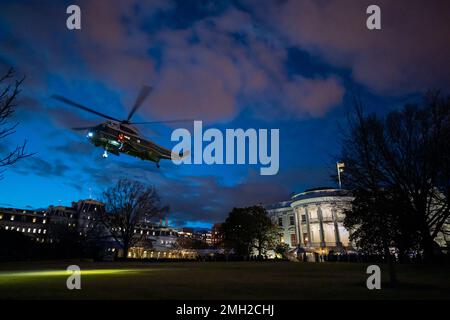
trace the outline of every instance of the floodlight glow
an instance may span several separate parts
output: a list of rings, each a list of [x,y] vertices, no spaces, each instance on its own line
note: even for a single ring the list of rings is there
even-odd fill
[[[94,132],[88,132],[88,137],[91,138],[92,138],[94,134],[92,133]]]
[[[5,272],[0,272],[0,283],[3,281],[7,281],[12,279],[23,278],[36,278],[57,277],[61,277],[66,276],[71,274],[72,272],[65,270],[43,270],[41,271]],[[151,271],[151,269],[144,269],[146,270],[138,269],[91,269],[89,270],[81,270],[81,275],[88,276],[94,275],[98,276],[107,275],[128,273],[137,272],[147,271]]]

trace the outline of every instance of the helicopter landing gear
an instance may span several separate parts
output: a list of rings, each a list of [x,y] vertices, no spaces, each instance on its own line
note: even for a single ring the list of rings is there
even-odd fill
[[[160,167],[159,162],[157,162],[156,165],[156,166],[159,170]]]
[[[103,158],[107,158],[108,157],[108,153],[107,150],[104,150],[104,152],[102,156]]]

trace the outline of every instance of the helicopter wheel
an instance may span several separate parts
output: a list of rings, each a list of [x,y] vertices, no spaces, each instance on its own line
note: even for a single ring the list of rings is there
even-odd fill
[[[108,157],[108,153],[106,149],[102,155],[103,158],[107,158]]]

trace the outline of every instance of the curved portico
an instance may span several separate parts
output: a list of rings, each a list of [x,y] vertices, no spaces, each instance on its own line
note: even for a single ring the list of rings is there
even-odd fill
[[[300,246],[313,249],[324,250],[338,249],[349,246],[349,232],[343,227],[344,211],[350,204],[353,199],[350,195],[348,191],[339,189],[319,189],[315,190],[310,190],[297,194],[292,197],[291,205],[297,224],[297,232]]]
[[[347,190],[327,188],[321,188],[319,189],[313,189],[294,195],[290,201],[282,202],[272,205],[266,207],[268,212],[283,231],[283,236],[282,240],[292,248],[300,246],[306,249],[310,252],[326,253],[332,250],[339,251],[350,246],[349,241],[349,231],[343,227],[344,210],[349,207],[353,198]]]

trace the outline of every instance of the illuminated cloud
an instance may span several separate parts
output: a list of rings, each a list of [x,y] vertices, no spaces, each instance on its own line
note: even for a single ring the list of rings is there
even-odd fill
[[[443,84],[450,85],[450,43],[447,38],[450,33],[450,3],[446,1],[378,1],[377,5],[381,7],[382,31],[370,31],[365,27],[366,19],[365,9],[373,2],[367,0],[361,1],[348,0],[336,1],[289,0],[278,3],[266,2],[265,8],[257,12],[265,17],[272,17],[272,27],[292,45],[303,48],[323,58],[331,64],[351,69],[354,79],[379,94],[397,95],[420,91],[429,88],[439,87]]]

